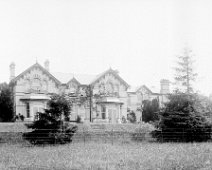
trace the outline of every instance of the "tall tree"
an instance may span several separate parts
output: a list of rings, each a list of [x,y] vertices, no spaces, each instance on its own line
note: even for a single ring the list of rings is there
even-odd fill
[[[165,108],[160,111],[160,118],[158,126],[158,129],[153,132],[153,136],[157,138],[160,141],[169,141],[188,142],[192,142],[196,141],[200,142],[209,140],[211,139],[212,125],[210,121],[200,112],[199,108],[196,107],[197,100],[199,100],[196,95],[197,94],[191,94],[189,99],[187,96],[189,95],[182,93],[175,93],[177,94],[173,94],[169,95],[169,102],[165,104]]]
[[[158,111],[159,113],[159,104],[157,99],[153,99],[152,101],[148,100],[144,100],[143,102],[143,106],[142,119],[144,122],[150,122],[150,121],[154,122],[158,120],[159,120]]]
[[[192,56],[193,58],[192,51],[187,48],[185,48],[183,54],[184,55],[178,56],[178,60],[177,64],[179,65],[175,68],[176,73],[175,75],[175,79],[176,83],[178,86],[177,90],[181,91],[182,90],[178,87],[183,87],[185,88],[185,92],[188,94],[192,93],[193,91],[192,85],[192,81],[195,81],[197,74],[198,73],[194,73],[193,64],[194,60],[193,62]]]
[[[13,95],[12,91],[10,87],[7,83],[1,83],[0,86],[0,121],[7,122],[12,121],[14,117],[13,106],[13,99],[12,95]]]

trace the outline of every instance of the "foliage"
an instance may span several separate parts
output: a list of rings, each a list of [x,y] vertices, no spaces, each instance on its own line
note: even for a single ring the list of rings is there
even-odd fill
[[[197,94],[195,96],[196,100],[195,98],[195,109],[199,112],[203,114],[208,120],[212,122],[212,102],[209,97]]]
[[[81,123],[82,121],[80,116],[78,114],[77,117],[76,121],[77,123]]]
[[[13,95],[11,87],[7,84],[6,83],[2,83],[1,85],[0,83],[0,121],[5,122],[9,122],[14,120],[13,102]]]
[[[126,116],[122,116],[122,121],[121,119],[122,123],[127,123],[127,121],[125,117]]]
[[[143,123],[141,124],[137,127],[132,135],[132,139],[137,141],[141,141],[146,140],[146,138],[150,137],[151,132],[155,130],[154,126],[148,123]]]
[[[46,109],[44,113],[38,112],[35,118],[35,121],[31,124],[26,124],[27,127],[33,129],[33,131],[28,133],[26,133],[22,136],[31,143],[34,144],[46,144],[44,143],[53,144],[63,144],[72,141],[72,137],[76,131],[78,127],[70,125],[67,121],[66,123],[65,121],[69,116],[71,107],[69,103],[64,97],[65,96],[54,95],[48,103],[48,105],[49,109]]]
[[[52,96],[51,99],[48,103],[49,109],[45,111],[50,113],[53,118],[57,120],[57,119],[61,119],[62,116],[63,118],[64,116],[65,120],[69,119],[69,116],[71,111],[72,105],[72,101],[67,99],[66,99],[64,95],[58,95],[56,94]]]
[[[175,68],[176,73],[175,78],[177,85],[178,83],[178,89],[176,90],[180,90],[179,87],[180,86],[185,87],[186,89],[186,93],[190,93],[194,91],[193,90],[191,82],[194,81],[197,75],[198,74],[194,73],[193,67],[193,63],[191,51],[185,48],[184,50],[184,54],[183,55],[178,57],[179,61],[177,62],[178,66],[178,67]]]
[[[15,120],[17,121],[18,120],[24,121],[25,118],[23,114],[22,116],[19,112],[19,114],[15,116]]]
[[[169,100],[170,100],[166,105],[165,109],[160,112],[160,119],[158,127],[158,129],[153,132],[153,136],[157,138],[160,141],[174,141],[187,142],[191,142],[195,141],[200,142],[209,140],[211,137],[212,124],[208,122],[206,118],[199,112],[197,110],[195,107],[196,99],[196,95],[174,94],[169,96]]]
[[[127,115],[127,120],[131,123],[135,123],[136,121],[136,115],[134,111],[129,111],[129,113]]]
[[[150,121],[154,122],[158,120],[159,120],[158,111],[159,113],[159,104],[157,99],[153,99],[152,101],[146,100],[143,101],[143,106],[142,117],[142,121],[146,122],[150,122]]]

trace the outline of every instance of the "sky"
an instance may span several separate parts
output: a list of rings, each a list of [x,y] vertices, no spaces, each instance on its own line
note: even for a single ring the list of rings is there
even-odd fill
[[[176,66],[177,56],[182,54],[184,48],[186,47],[192,50],[195,70],[198,74],[197,80],[194,84],[194,88],[203,94],[208,95],[212,92],[212,6],[212,2],[208,0],[100,0],[0,0],[0,82],[9,81],[9,66],[12,61],[16,63],[16,76],[32,65],[37,61],[42,65],[47,58],[50,62],[50,72],[98,74],[110,68],[114,69],[119,71],[121,77],[132,86],[137,86],[145,84],[150,88],[154,86],[159,89],[161,79],[168,79],[173,83],[174,70],[172,68]]]

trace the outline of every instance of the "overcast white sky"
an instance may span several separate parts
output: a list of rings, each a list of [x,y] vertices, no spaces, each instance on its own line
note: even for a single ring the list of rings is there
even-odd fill
[[[98,74],[104,71],[110,67],[119,70],[120,74],[130,85],[135,86],[143,84],[159,87],[159,81],[163,78],[173,80],[173,67],[175,66],[176,56],[181,54],[185,45],[193,50],[196,70],[199,76],[195,85],[196,89],[207,95],[212,92],[212,6],[212,2],[208,0],[118,0],[15,0],[0,0],[0,82],[9,81],[9,64],[13,61],[16,65],[16,75],[22,72],[36,62],[36,56],[39,63],[43,65],[43,63],[46,59],[50,59],[50,70],[53,72],[83,73],[90,74]]]

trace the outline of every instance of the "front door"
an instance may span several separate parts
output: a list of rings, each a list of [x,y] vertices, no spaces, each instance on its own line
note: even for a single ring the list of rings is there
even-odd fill
[[[110,123],[116,123],[116,118],[117,110],[113,108],[109,108],[108,110],[109,120]]]
[[[36,112],[43,112],[44,111],[44,107],[41,105],[37,105],[33,106],[33,114],[34,116],[38,113]]]

